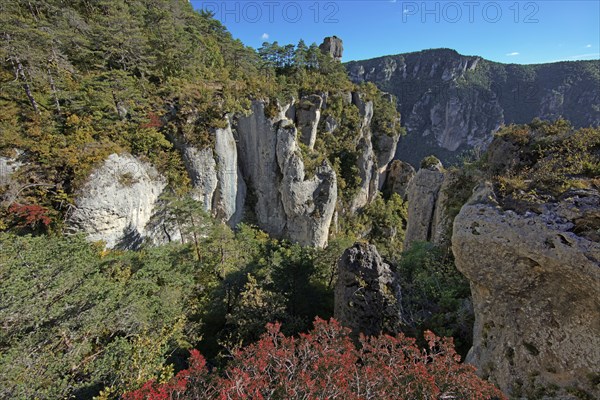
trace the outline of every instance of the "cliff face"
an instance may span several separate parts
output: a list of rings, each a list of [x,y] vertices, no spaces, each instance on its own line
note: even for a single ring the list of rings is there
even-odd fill
[[[255,203],[250,205],[260,227],[277,237],[284,237],[304,245],[323,247],[327,242],[329,230],[337,199],[337,187],[336,174],[327,162],[323,164],[312,178],[307,178],[298,145],[298,133],[293,121],[286,117],[286,113],[291,116],[289,105],[279,109],[279,113],[272,119],[267,118],[264,112],[265,106],[264,102],[254,101],[252,108],[252,114],[237,121],[235,128],[239,149],[241,168]],[[314,117],[320,115],[313,112]]]
[[[596,399],[600,394],[594,382],[600,362],[600,338],[597,333],[600,322],[600,245],[593,235],[582,234],[599,221],[600,197],[597,191],[575,191],[565,194],[559,202],[544,205],[538,214],[529,212],[522,214],[504,210],[497,205],[491,185],[479,187],[467,205],[462,208],[454,223],[452,245],[457,268],[470,280],[475,313],[474,343],[467,360],[477,366],[482,374],[498,384],[504,392],[516,396],[539,394],[562,399],[573,398],[564,392],[565,388],[583,390]]]
[[[346,67],[352,80],[356,82],[372,81],[381,89],[397,96],[407,136],[403,138],[396,154],[397,158],[417,166],[423,157],[433,154],[446,163],[454,161],[460,152],[474,148],[484,148],[490,143],[494,132],[503,124],[530,122],[533,118],[554,119],[561,116],[571,121],[577,127],[600,125],[600,112],[597,88],[600,84],[600,78],[597,72],[600,66],[598,61],[565,62],[539,65],[508,65],[487,61],[479,57],[463,56],[450,49],[437,49],[346,63]]]
[[[70,232],[84,232],[91,241],[104,241],[107,247],[134,248],[139,245],[147,234],[146,226],[150,219],[159,196],[166,185],[166,180],[151,165],[147,164],[128,154],[112,154],[101,166],[94,171],[83,188],[79,191],[74,210],[67,222]]]
[[[455,181],[455,173],[444,170],[442,164],[438,163],[422,167],[408,183],[406,190],[409,205],[407,226],[405,234],[404,249],[408,250],[415,241],[427,241],[439,245],[448,246],[450,239],[449,235],[452,220],[448,214],[448,192]]]
[[[310,95],[288,104],[275,106],[274,115],[268,115],[266,101],[253,101],[249,113],[229,116],[226,127],[212,131],[213,146],[200,147],[176,137],[169,138],[180,153],[192,186],[191,195],[207,212],[234,227],[246,216],[269,234],[308,246],[324,247],[328,242],[329,230],[338,201],[337,175],[327,160],[307,172],[301,144],[310,150],[318,137],[321,112],[327,105],[327,93]],[[182,240],[180,230],[166,222],[160,213],[146,226],[158,205],[163,205],[158,197],[166,184],[162,178],[153,179],[156,172],[152,167],[126,154],[119,156],[115,154],[94,171],[78,195],[78,208],[68,223],[70,232],[87,232],[91,240],[104,240],[108,247],[136,247],[146,237],[156,244]],[[358,93],[347,93],[346,107],[356,107],[362,120],[357,128],[358,146],[361,150],[356,162],[362,181],[352,201],[352,212],[368,204],[377,192],[380,171],[385,171],[395,150],[398,137],[379,137],[386,134],[371,133],[371,121],[374,111],[372,102],[363,100]],[[119,184],[118,172],[123,168],[121,164],[134,166],[135,174],[144,173],[142,177],[132,176],[132,187]],[[342,121],[331,120],[326,125],[334,133]],[[102,187],[110,189],[99,196]],[[116,215],[114,222],[110,215]]]

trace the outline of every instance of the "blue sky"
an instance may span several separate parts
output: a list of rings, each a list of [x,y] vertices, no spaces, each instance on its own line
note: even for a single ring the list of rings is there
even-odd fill
[[[247,45],[257,48],[265,41],[277,41],[281,44],[296,43],[302,38],[309,44],[313,42],[320,44],[325,36],[337,35],[344,40],[344,61],[357,60],[440,47],[452,48],[465,55],[479,55],[494,61],[525,64],[550,62],[563,60],[598,59],[600,46],[600,1],[560,1],[556,0],[534,1],[499,0],[495,1],[449,1],[353,0],[331,1],[301,0],[212,1],[192,0],[194,7],[213,11],[235,37],[240,39]]]

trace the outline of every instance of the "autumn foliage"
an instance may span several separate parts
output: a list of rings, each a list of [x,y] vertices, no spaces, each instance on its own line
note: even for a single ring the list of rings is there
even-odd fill
[[[428,351],[420,350],[415,344],[415,340],[401,334],[397,336],[361,337],[358,349],[349,337],[349,331],[334,320],[328,322],[316,319],[314,330],[297,338],[287,337],[280,332],[280,324],[269,324],[266,332],[259,341],[235,353],[232,360],[222,373],[209,372],[204,359],[197,350],[191,352],[189,369],[180,372],[167,383],[158,384],[154,381],[147,382],[139,389],[124,396],[126,400],[217,399],[396,399],[505,399],[504,395],[493,385],[477,377],[473,366],[459,363],[460,358],[454,350],[452,339],[442,339],[429,332],[425,334],[429,347]]]
[[[15,216],[19,221],[19,226],[28,226],[33,228],[40,225],[47,226],[52,222],[49,216],[49,211],[44,207],[37,205],[28,205],[18,204],[14,203],[9,208],[9,212]]]

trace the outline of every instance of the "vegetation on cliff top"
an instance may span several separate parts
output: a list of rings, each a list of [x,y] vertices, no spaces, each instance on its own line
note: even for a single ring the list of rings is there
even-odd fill
[[[73,194],[96,165],[112,153],[126,151],[151,162],[168,177],[173,190],[181,192],[190,186],[179,152],[172,146],[172,139],[177,136],[201,147],[212,142],[211,129],[223,126],[225,114],[247,111],[251,99],[269,99],[283,103],[309,93],[330,92],[332,96],[345,91],[362,90],[350,82],[342,65],[321,52],[315,44],[308,46],[304,44],[281,46],[267,43],[257,52],[231,37],[224,27],[208,13],[196,12],[188,1],[156,0],[151,2],[116,0],[85,1],[40,0],[35,2],[14,1],[0,3],[0,85],[0,131],[0,155],[13,156],[18,149],[25,164],[16,177],[25,189],[19,191],[20,203],[37,205],[46,209],[53,222],[48,228],[59,230],[62,219],[73,201]],[[310,158],[329,159],[341,175],[340,184],[350,188],[357,185],[350,173],[344,180],[342,171],[350,171],[355,147],[351,136],[360,131],[356,111],[344,111],[340,121],[349,131],[340,130],[339,137],[322,139]],[[379,101],[381,94],[375,89],[370,91],[376,103],[376,125],[392,135],[398,128],[399,115],[393,107]]]

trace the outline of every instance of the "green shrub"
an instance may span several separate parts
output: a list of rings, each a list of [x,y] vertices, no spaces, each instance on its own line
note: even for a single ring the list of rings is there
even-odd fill
[[[474,316],[471,305],[471,296],[469,282],[456,268],[451,253],[446,249],[436,247],[430,243],[422,242],[417,242],[407,251],[403,253],[397,267],[397,271],[402,289],[403,331],[412,336],[418,337],[423,330],[433,330],[454,338],[459,353],[465,356],[471,345]]]

